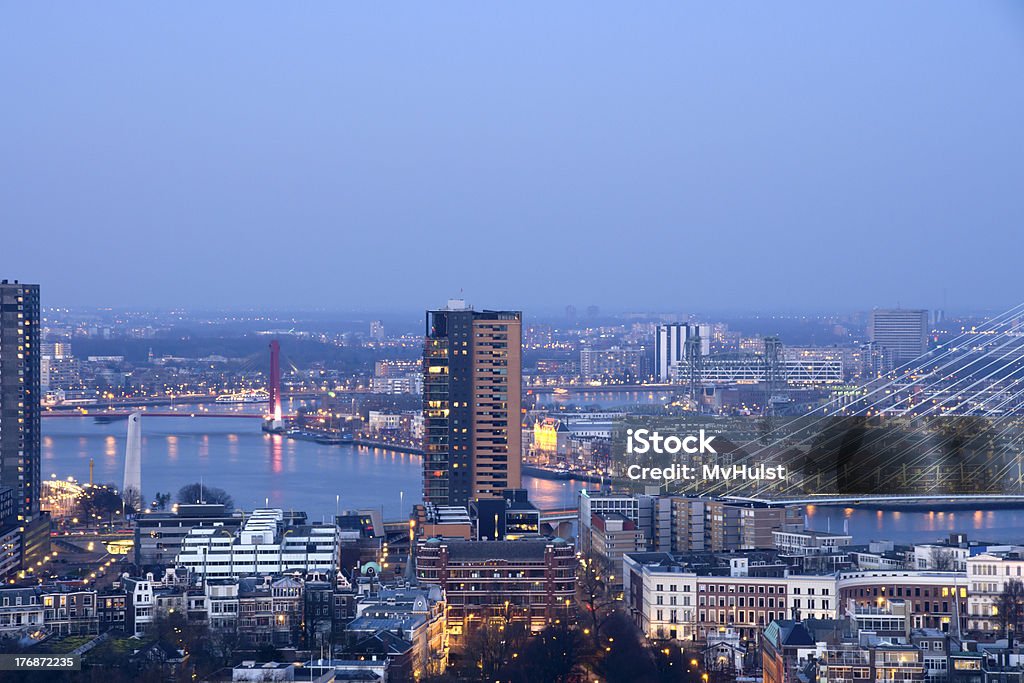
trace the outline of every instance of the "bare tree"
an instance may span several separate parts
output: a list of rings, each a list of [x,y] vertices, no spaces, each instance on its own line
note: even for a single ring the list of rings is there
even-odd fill
[[[998,615],[1002,629],[1007,635],[1009,647],[1013,647],[1014,640],[1024,621],[1024,583],[1018,579],[1011,579],[1006,584],[997,601]]]
[[[481,681],[492,681],[499,672],[513,659],[517,658],[528,635],[528,631],[524,625],[506,618],[483,622],[468,634],[463,652],[465,661],[475,666]]]
[[[615,611],[616,603],[611,590],[611,577],[614,571],[610,562],[604,557],[591,553],[586,553],[581,557],[577,580],[577,599],[582,612],[581,622],[584,626],[584,633],[589,635],[594,650],[602,650],[601,634],[608,620]]]
[[[930,560],[931,569],[942,571],[951,571],[955,569],[955,554],[952,549],[943,547],[934,547],[932,550]]]

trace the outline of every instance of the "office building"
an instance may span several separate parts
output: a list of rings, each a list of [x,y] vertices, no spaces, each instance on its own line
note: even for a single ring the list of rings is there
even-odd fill
[[[522,623],[537,633],[547,625],[570,617],[575,590],[577,560],[573,547],[562,539],[527,539],[512,541],[468,541],[433,538],[421,543],[417,549],[416,572],[420,584],[440,587],[448,602],[448,631],[454,640],[459,641],[482,624],[497,619]]]
[[[339,567],[339,531],[335,524],[286,525],[283,511],[279,509],[256,509],[249,515],[242,527],[236,531],[220,526],[201,526],[193,528],[181,541],[181,548],[175,562],[203,580],[217,578],[229,578],[259,575],[274,575],[292,571],[311,572],[333,572]]]
[[[516,311],[475,311],[460,300],[450,300],[446,308],[427,312],[424,357],[424,456],[423,501],[443,506],[464,506],[477,499],[500,498],[503,490],[521,488],[521,313]]]
[[[40,512],[40,455],[41,354],[40,297],[39,286],[3,280],[0,284],[0,488],[10,487],[14,492],[16,521],[21,530],[22,565],[26,567],[33,565],[49,550],[49,516]]]
[[[681,361],[689,360],[696,349],[691,347],[692,343],[699,345],[700,355],[705,357],[710,355],[712,333],[710,325],[704,324],[671,323],[659,325],[656,332],[655,349],[655,379],[659,382],[668,382],[672,379],[670,373],[673,365]]]
[[[919,309],[875,309],[871,313],[869,325],[869,341],[891,352],[894,362],[898,365],[908,362],[927,352],[927,343],[929,315],[927,310]]]
[[[243,520],[241,515],[228,512],[223,504],[202,503],[204,504],[178,504],[172,512],[158,512],[139,516],[136,520],[134,551],[136,564],[141,567],[164,565],[173,562],[180,551],[182,541],[191,530],[202,527],[217,527],[233,533],[241,526]]]

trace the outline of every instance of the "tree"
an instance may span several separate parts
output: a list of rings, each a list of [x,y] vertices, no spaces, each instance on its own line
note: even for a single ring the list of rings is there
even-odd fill
[[[78,503],[79,516],[87,519],[94,514],[103,517],[122,512],[123,499],[116,492],[116,488],[111,484],[85,487]]]
[[[566,683],[577,678],[586,645],[579,629],[567,624],[552,624],[528,641],[521,656],[515,658],[508,672],[507,679],[526,683]]]
[[[998,615],[1002,629],[1010,640],[1009,647],[1013,647],[1013,640],[1020,631],[1024,620],[1024,583],[1018,579],[1012,579],[1006,583],[997,601]]]
[[[180,504],[194,504],[198,502],[217,504],[223,504],[227,510],[233,509],[233,499],[227,492],[222,489],[214,487],[208,487],[197,482],[183,486],[178,492],[176,501]]]
[[[648,646],[643,635],[632,621],[622,611],[615,611],[609,615],[604,624],[604,647],[598,653],[601,658],[594,663],[595,670],[601,678],[607,681],[654,681],[658,679],[658,671],[652,650]],[[668,680],[680,680],[681,677]]]
[[[154,501],[154,509],[159,510],[166,510],[172,499],[170,492],[162,493],[158,492],[155,496]]]
[[[933,547],[931,554],[931,564],[930,568],[939,571],[950,571],[955,569],[955,555],[952,549],[940,547]]]
[[[530,631],[522,622],[511,620],[511,607],[506,603],[504,612],[495,619],[485,620],[467,635],[463,655],[468,664],[475,667],[481,680],[495,680],[495,676],[514,659],[519,657]]]
[[[615,610],[616,603],[610,589],[614,569],[610,562],[602,556],[587,552],[581,557],[577,580],[577,599],[583,613],[581,620],[595,650],[603,649],[601,637],[604,626]]]

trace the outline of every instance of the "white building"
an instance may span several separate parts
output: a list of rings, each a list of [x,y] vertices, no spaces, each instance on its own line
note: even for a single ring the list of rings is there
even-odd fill
[[[765,627],[774,620],[791,619],[798,610],[800,618],[836,619],[838,614],[836,576],[830,575],[750,576],[751,567],[743,558],[730,565],[730,576],[696,574],[685,570],[666,553],[633,553],[624,556],[623,595],[635,622],[647,637],[654,639],[702,640],[710,633],[733,628],[741,637],[756,638]]]
[[[826,575],[791,575],[786,578],[788,590],[790,614],[789,618],[802,620],[807,619],[838,619],[837,577],[833,574]]]
[[[997,633],[1001,627],[998,606],[1000,595],[1011,580],[1024,581],[1024,547],[1014,546],[1002,546],[997,548],[989,547],[986,552],[966,559],[969,586],[968,607],[968,629]]]
[[[930,570],[938,570],[964,572],[967,568],[967,561],[969,554],[969,548],[943,543],[938,544],[923,544],[915,545],[913,551],[913,561],[915,569]]]
[[[685,571],[672,562],[669,555],[662,553],[637,553],[624,555],[623,578],[623,593],[636,624],[647,637],[653,639],[671,638],[678,640],[695,640],[697,636],[697,574]]]
[[[398,413],[394,413],[382,411],[375,411],[371,410],[368,413],[367,427],[372,430],[389,430],[398,429],[401,425],[402,415]]]
[[[801,531],[773,531],[773,538],[774,545],[782,555],[797,557],[816,555],[842,553],[846,547],[852,544],[853,539],[852,535],[809,530]]]
[[[293,571],[331,571],[337,569],[339,544],[338,529],[334,524],[285,526],[283,512],[279,509],[260,509],[254,511],[237,534],[219,526],[195,528],[186,535],[175,561],[204,579],[277,574]]]
[[[0,590],[0,637],[16,637],[42,629],[44,625],[44,607],[34,588],[6,588]]]

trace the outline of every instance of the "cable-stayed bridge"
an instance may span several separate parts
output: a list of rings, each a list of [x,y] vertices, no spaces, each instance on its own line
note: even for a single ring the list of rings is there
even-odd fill
[[[674,493],[733,496],[754,500],[850,504],[872,500],[1002,500],[1009,503],[1024,502],[1024,307],[1023,303],[876,378],[797,417],[772,416],[736,418],[711,416],[693,418],[685,429],[707,428],[718,434],[721,447],[714,456],[692,456],[687,459],[700,472],[705,465],[714,468],[715,477],[699,476],[667,482],[663,489]],[[786,478],[767,479],[759,475],[765,468],[785,466]]]

